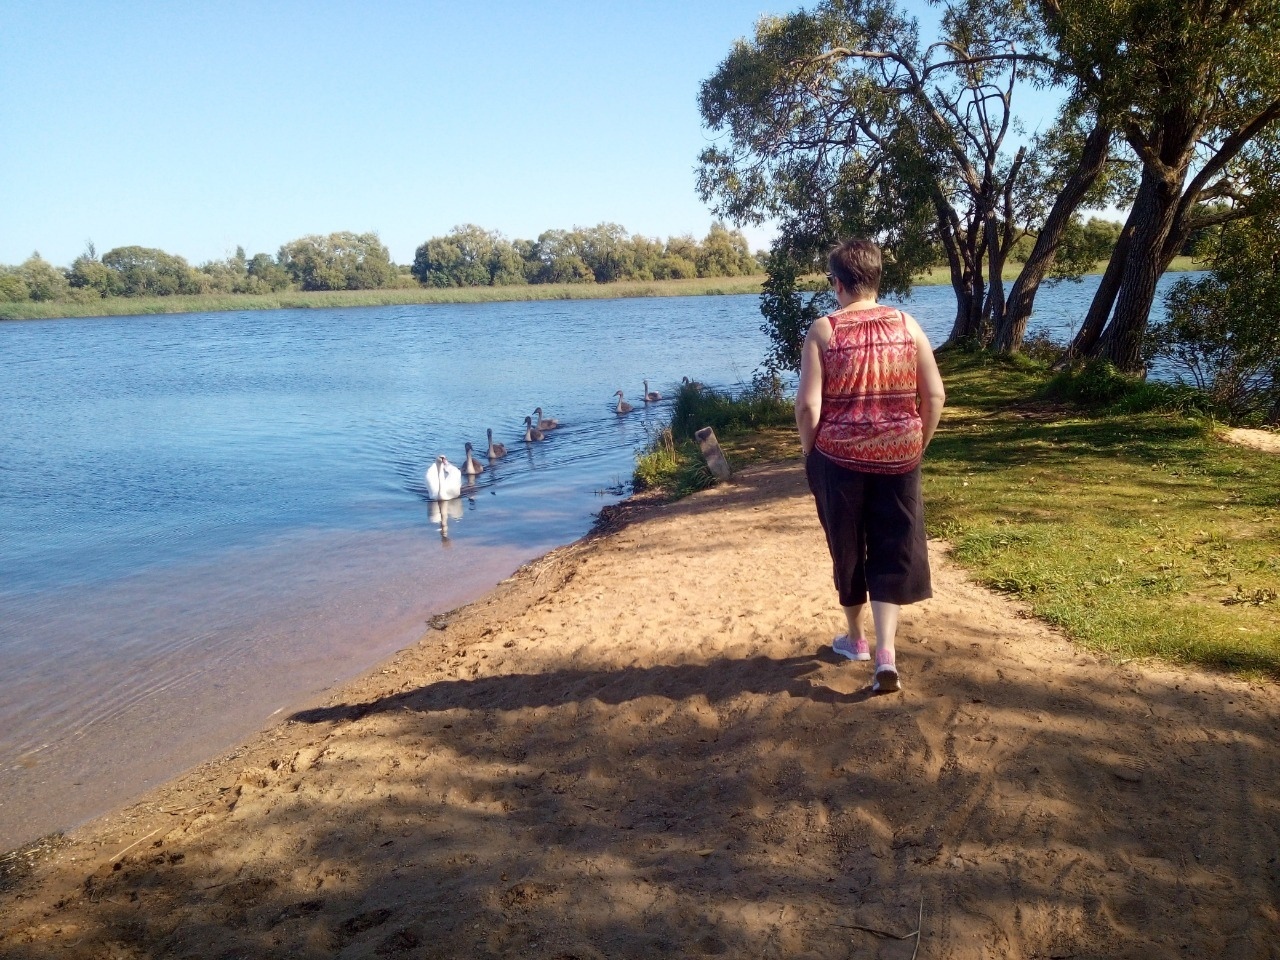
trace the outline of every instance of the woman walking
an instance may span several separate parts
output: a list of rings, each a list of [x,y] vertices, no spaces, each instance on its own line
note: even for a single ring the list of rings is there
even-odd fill
[[[912,316],[877,302],[883,262],[879,246],[867,240],[848,240],[833,249],[828,258],[829,275],[840,309],[813,322],[803,345],[796,414],[808,481],[833,562],[835,583],[849,632],[834,639],[833,650],[854,661],[872,659],[862,620],[869,597],[876,641],[873,692],[896,692],[900,686],[894,647],[900,607],[932,596],[920,487],[920,461],[937,427],[946,394],[928,339]]]

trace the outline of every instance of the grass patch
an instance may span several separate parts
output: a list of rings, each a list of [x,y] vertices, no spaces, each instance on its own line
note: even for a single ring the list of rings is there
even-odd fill
[[[781,381],[767,374],[757,374],[749,385],[736,392],[711,390],[695,383],[683,385],[677,393],[669,425],[657,433],[639,456],[633,476],[633,486],[638,490],[661,489],[677,498],[715,484],[715,479],[704,462],[695,434],[704,427],[712,427],[725,454],[734,468],[756,462],[784,459],[799,455],[800,447],[794,424],[794,401],[784,396]]]
[[[352,291],[294,291],[275,294],[224,294],[131,298],[119,297],[83,302],[32,302],[0,303],[0,320],[35,319],[310,308],[333,308],[446,303],[465,303],[708,295],[760,294],[763,275],[679,280],[644,281],[601,284],[548,284],[455,288],[427,288],[421,287]]]
[[[956,558],[990,586],[1021,597],[1041,617],[1060,626],[1085,645],[1120,658],[1149,657],[1226,669],[1248,676],[1280,679],[1280,603],[1274,587],[1280,580],[1280,457],[1222,443],[1188,396],[1116,379],[1106,369],[1055,379],[1045,367],[978,354],[945,351],[938,356],[950,397],[944,420],[926,459],[925,482],[929,532],[953,541]]]

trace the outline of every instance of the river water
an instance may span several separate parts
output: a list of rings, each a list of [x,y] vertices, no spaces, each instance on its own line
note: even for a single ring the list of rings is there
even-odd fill
[[[429,616],[478,597],[522,563],[586,533],[597,510],[625,495],[636,452],[665,421],[670,401],[642,404],[643,381],[669,397],[683,376],[731,389],[748,382],[766,348],[756,296],[736,296],[275,311],[15,322],[0,328],[0,850],[85,821],[244,738],[279,713],[353,676],[420,637]],[[443,515],[426,498],[422,473],[436,453],[461,463],[465,441],[485,449],[487,427],[510,451]],[[1097,278],[1045,292],[1033,326],[1064,340],[1085,309]],[[948,287],[920,288],[907,305],[937,344],[949,333],[955,305]],[[563,424],[542,443],[523,443],[523,418],[539,406]],[[616,416],[611,394],[621,388],[637,410]]]

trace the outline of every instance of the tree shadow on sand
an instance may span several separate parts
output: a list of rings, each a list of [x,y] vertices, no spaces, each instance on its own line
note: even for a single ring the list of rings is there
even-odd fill
[[[909,934],[924,909],[920,956],[1188,956],[1222,947],[1223,956],[1267,956],[1278,931],[1274,897],[1280,877],[1274,716],[1206,702],[1196,690],[1151,686],[1135,672],[1062,679],[1010,667],[997,682],[978,686],[963,668],[970,651],[918,655],[915,688],[895,698],[831,690],[853,676],[830,654],[592,670],[558,669],[442,681],[391,696],[300,712],[295,723],[329,728],[315,748],[244,773],[219,819],[132,856],[86,883],[70,956],[187,957],[646,957],[670,955],[909,958],[916,944],[883,936]],[[8,941],[2,955],[32,959],[48,952]]]

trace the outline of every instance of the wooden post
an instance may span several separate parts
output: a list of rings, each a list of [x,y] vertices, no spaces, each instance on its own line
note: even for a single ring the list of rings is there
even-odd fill
[[[706,427],[697,431],[695,436],[699,443],[702,455],[713,475],[720,481],[726,481],[730,479],[731,469],[715,435],[712,427]]]

